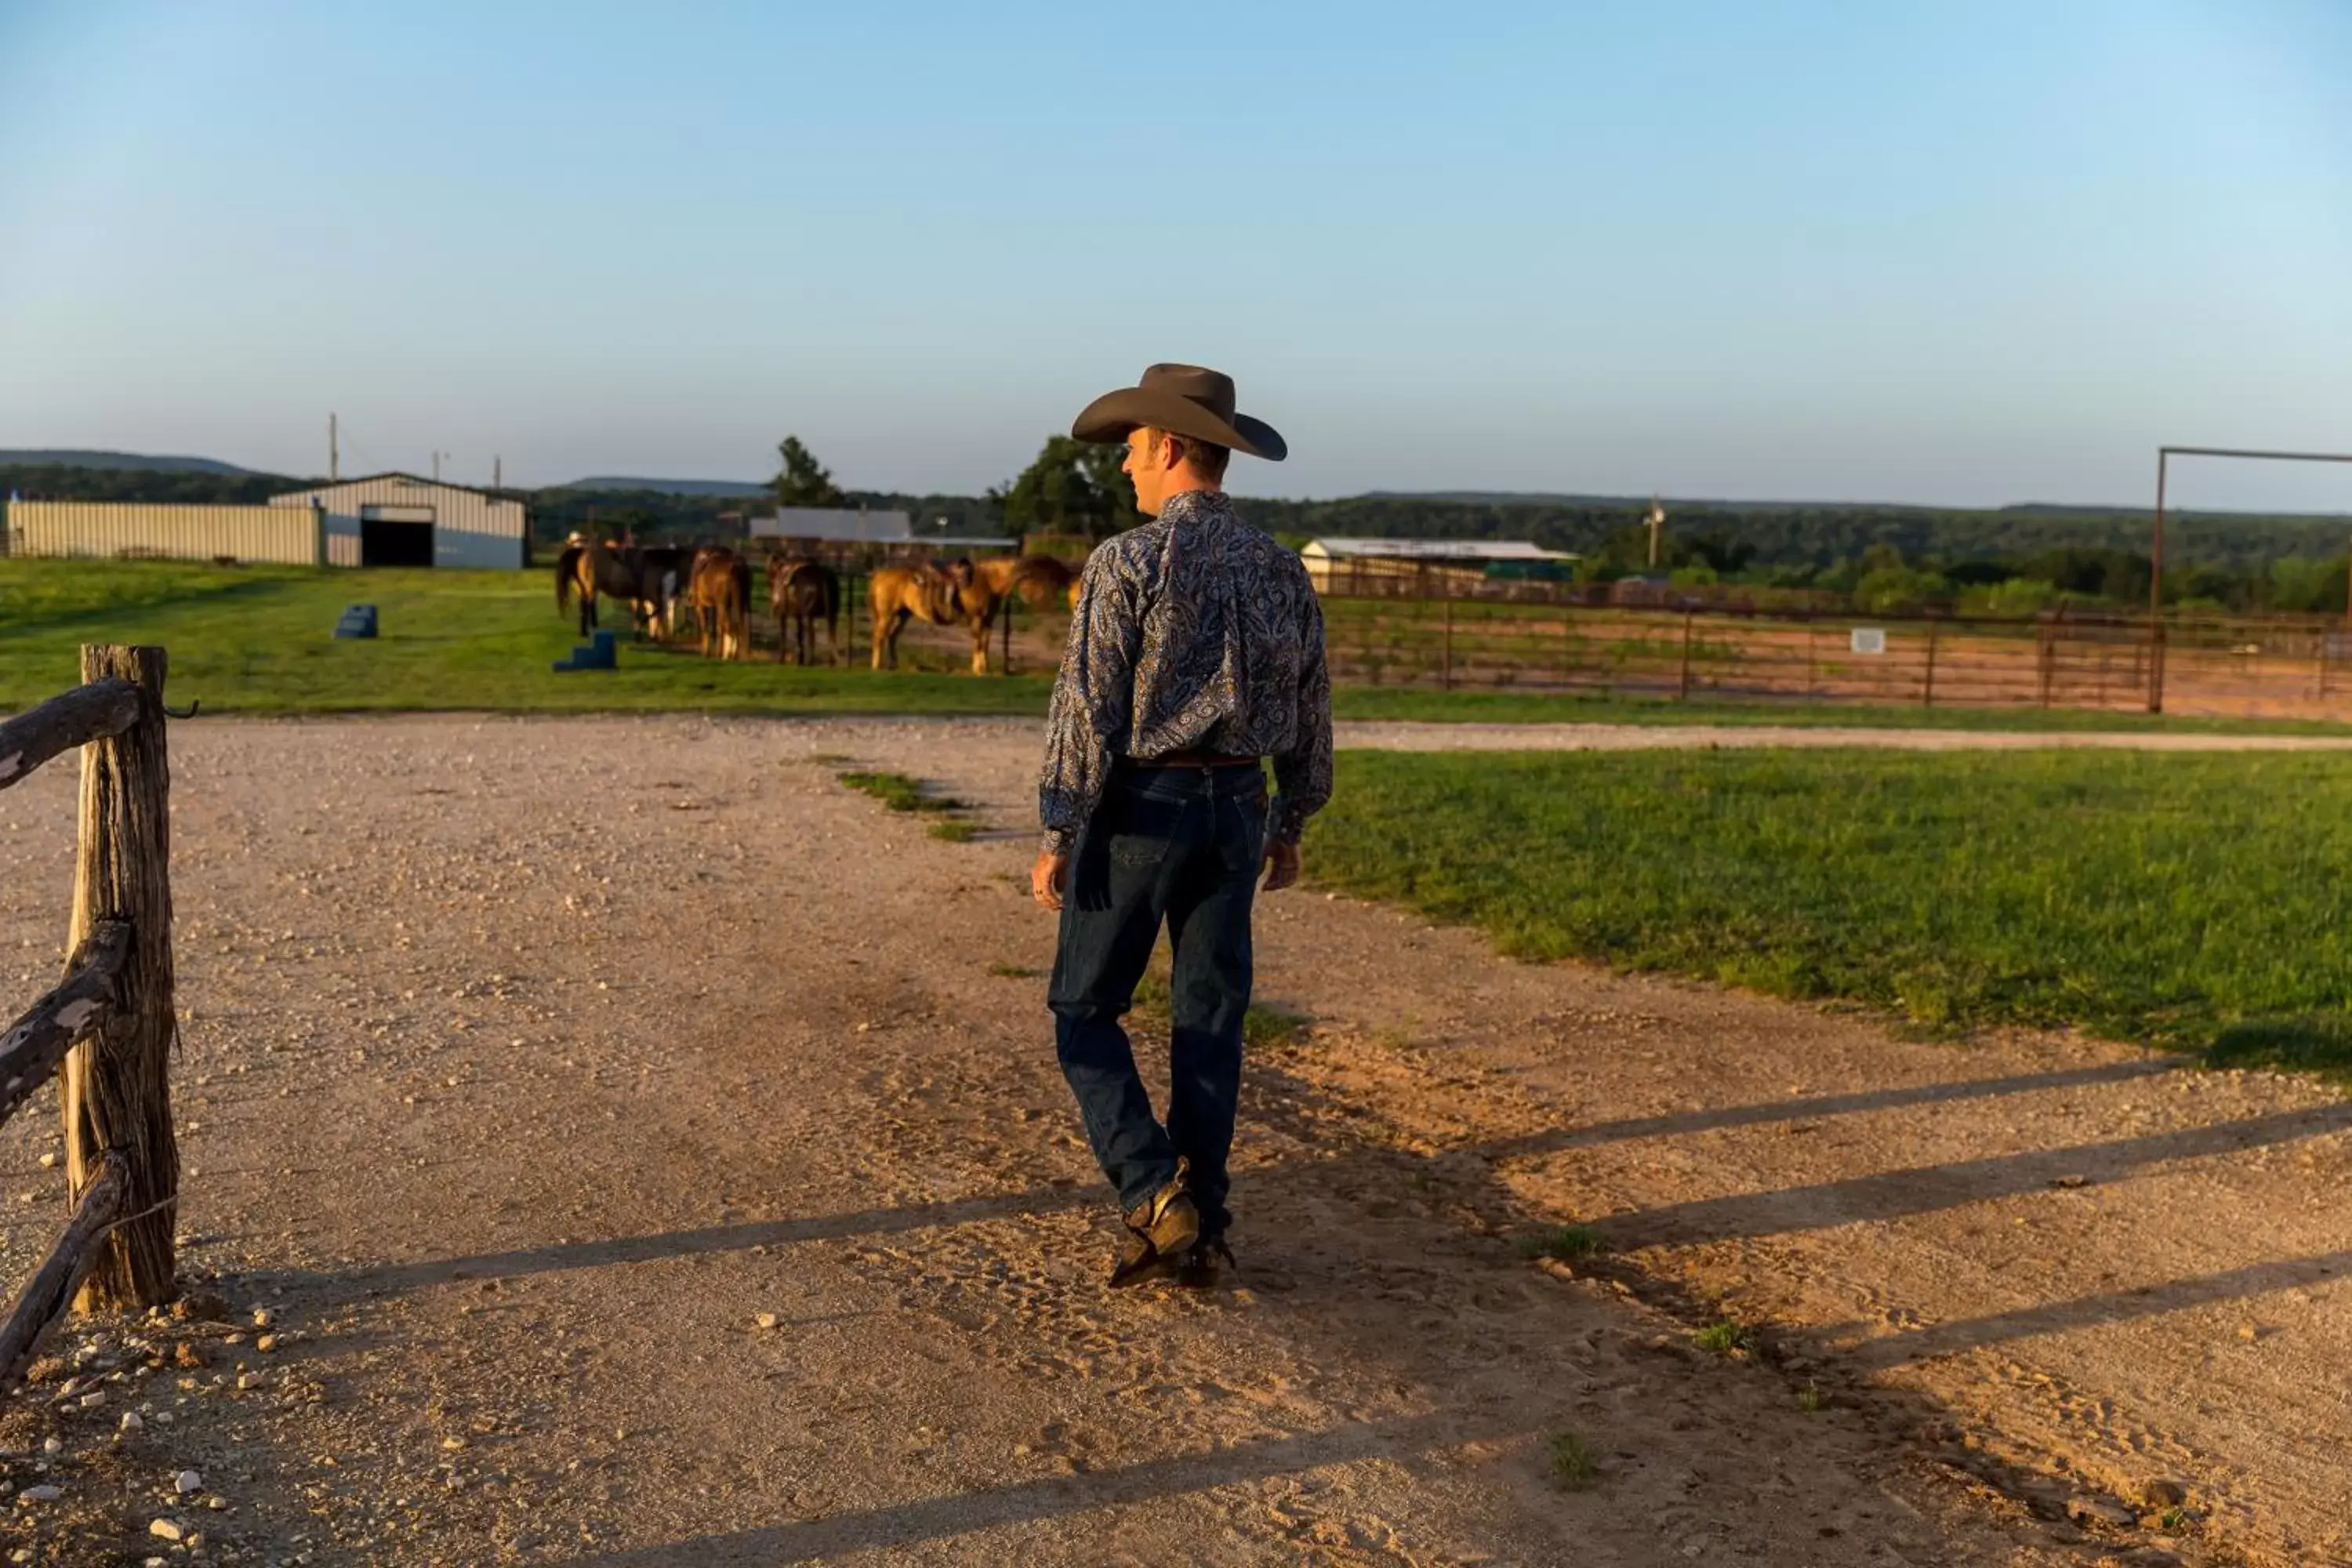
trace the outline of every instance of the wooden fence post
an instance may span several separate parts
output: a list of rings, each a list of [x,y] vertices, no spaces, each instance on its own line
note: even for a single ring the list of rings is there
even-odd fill
[[[1927,643],[1923,695],[1923,707],[1933,708],[1934,691],[1940,618],[1931,613],[1928,618]]]
[[[1443,606],[1443,689],[1451,690],[1454,683],[1453,637],[1454,626],[1452,587],[1449,582],[1444,584],[1445,589]]]
[[[141,719],[119,736],[91,742],[83,752],[76,881],[68,947],[77,950],[101,921],[124,921],[131,929],[130,950],[116,983],[116,1004],[104,1024],[68,1056],[61,1096],[69,1191],[77,1200],[99,1179],[110,1151],[122,1156],[125,1185],[120,1211],[136,1216],[110,1232],[77,1300],[86,1310],[160,1306],[176,1294],[174,1244],[179,1169],[169,1099],[169,1057],[175,1028],[169,854],[168,762],[163,698],[167,660],[163,647],[84,646],[81,661],[84,682],[126,678],[140,688]]]
[[[1690,658],[1694,619],[1694,611],[1685,609],[1680,660],[1678,700],[1687,701],[1690,687]]]

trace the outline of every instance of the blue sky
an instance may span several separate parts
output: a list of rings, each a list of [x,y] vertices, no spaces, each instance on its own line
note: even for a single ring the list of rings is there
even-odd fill
[[[326,412],[341,414],[347,468],[426,467],[438,448],[454,477],[545,483],[592,472],[765,478],[781,435],[797,431],[852,486],[971,491],[1011,475],[1089,397],[1163,357],[1220,365],[1291,442],[1291,463],[1236,466],[1236,488],[1281,495],[1441,488],[1992,503],[2028,499],[2145,502],[2158,441],[2352,449],[2352,6],[2324,0],[1602,5],[1190,4],[1177,11],[1015,3],[689,5],[0,1],[0,444],[193,452],[290,472],[322,468]],[[2352,507],[2352,469],[2273,471],[2205,464],[2180,476],[2188,504]]]

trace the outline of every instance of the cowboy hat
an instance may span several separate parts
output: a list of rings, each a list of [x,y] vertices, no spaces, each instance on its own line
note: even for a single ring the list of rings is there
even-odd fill
[[[1083,443],[1120,444],[1134,428],[1148,427],[1216,445],[1256,458],[1278,461],[1286,457],[1286,446],[1280,435],[1265,423],[1234,411],[1234,383],[1229,375],[1202,367],[1162,363],[1147,368],[1137,385],[1108,393],[1090,403],[1073,424],[1071,435]]]

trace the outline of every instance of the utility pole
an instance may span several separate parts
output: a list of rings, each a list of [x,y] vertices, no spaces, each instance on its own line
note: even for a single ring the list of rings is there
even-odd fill
[[[329,421],[330,458],[329,468],[330,482],[339,481],[339,449],[338,416],[331,411]]]
[[[1654,492],[1647,516],[1648,536],[1648,567],[1654,571],[1658,565],[1662,526],[1665,516],[1657,496]]]
[[[502,457],[494,456],[493,483],[492,488],[494,492],[502,489]]]
[[[436,449],[432,453],[433,479],[437,484],[441,479],[441,466],[443,458],[450,455]]]

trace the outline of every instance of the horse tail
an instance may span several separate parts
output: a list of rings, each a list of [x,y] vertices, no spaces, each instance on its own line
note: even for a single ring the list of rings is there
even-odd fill
[[[582,551],[579,546],[568,546],[561,553],[556,566],[555,587],[559,616],[569,615],[574,575]]]

